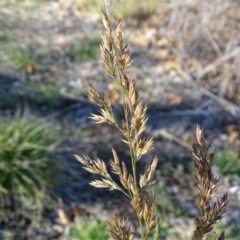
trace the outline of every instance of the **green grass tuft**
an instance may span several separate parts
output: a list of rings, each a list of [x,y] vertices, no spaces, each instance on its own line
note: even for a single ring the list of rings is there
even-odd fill
[[[217,233],[217,235],[220,235],[223,230],[225,233],[225,239],[228,240],[238,240],[240,239],[240,235],[239,228],[237,230],[237,227],[233,224],[231,224],[225,225],[220,222],[216,224],[215,229]],[[214,240],[216,239],[216,235],[209,235],[208,240]]]
[[[70,238],[68,239],[77,240],[108,240],[109,238],[107,233],[106,230],[107,225],[99,220],[93,217],[88,217],[90,218],[85,217],[84,218],[78,219],[78,220],[77,224],[71,227],[69,235],[70,235]]]
[[[38,200],[44,197],[44,190],[51,182],[49,173],[52,168],[52,162],[49,158],[49,154],[60,144],[60,140],[59,133],[47,122],[38,118],[28,116],[28,112],[17,111],[15,115],[12,119],[2,117],[0,123],[0,199],[0,203],[4,205],[5,199],[13,198],[18,199]]]
[[[239,178],[240,176],[240,158],[238,153],[232,151],[226,150],[219,154],[217,155],[215,161],[220,170],[221,173],[232,178]]]
[[[42,105],[46,105],[52,107],[57,106],[59,102],[59,98],[60,100],[62,97],[60,93],[60,86],[59,88],[56,84],[54,85],[50,83],[34,82],[33,82],[23,87],[23,90],[29,95],[29,99],[36,104]]]
[[[81,61],[86,61],[99,58],[99,52],[98,47],[99,49],[100,40],[98,39],[87,39],[80,42],[82,43],[76,44],[71,47],[70,54],[73,58],[77,58]]]
[[[8,49],[7,53],[7,57],[9,61],[12,65],[18,69],[23,69],[27,67],[33,60],[34,62],[34,57],[32,52],[30,48],[26,46],[15,46],[9,49]]]

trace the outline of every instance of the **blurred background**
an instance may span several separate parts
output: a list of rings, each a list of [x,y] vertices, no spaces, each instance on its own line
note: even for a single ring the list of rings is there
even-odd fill
[[[88,101],[84,85],[91,84],[102,92],[106,92],[111,100],[118,119],[122,117],[120,97],[114,85],[105,70],[100,55],[99,45],[101,41],[99,31],[103,31],[100,10],[105,1],[98,0],[0,0],[0,239],[52,239],[103,240],[109,239],[105,231],[106,225],[104,221],[110,219],[113,213],[129,216],[132,227],[136,227],[136,219],[128,202],[121,194],[93,188],[87,184],[97,178],[82,169],[80,163],[74,159],[73,154],[83,154],[104,159],[106,163],[112,158],[111,149],[115,149],[121,158],[128,162],[129,152],[121,141],[119,133],[111,126],[94,124],[89,117],[92,113],[98,113],[98,108]],[[135,79],[141,100],[149,104],[147,114],[149,118],[146,136],[154,136],[155,147],[151,154],[144,158],[139,166],[140,170],[158,154],[160,161],[157,173],[156,195],[158,208],[161,213],[162,240],[191,239],[191,234],[194,228],[194,217],[198,211],[196,202],[198,194],[190,147],[196,142],[195,131],[197,124],[205,128],[206,137],[213,136],[213,147],[216,153],[214,172],[221,175],[220,194],[229,191],[230,201],[226,215],[216,229],[218,235],[224,228],[227,240],[240,239],[240,60],[240,0],[234,0],[112,0],[111,16],[116,25],[119,18],[123,20],[124,40],[129,43],[133,64],[128,74]]]

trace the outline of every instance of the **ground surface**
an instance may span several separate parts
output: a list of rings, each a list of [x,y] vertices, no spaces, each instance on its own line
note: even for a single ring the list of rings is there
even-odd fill
[[[143,162],[142,166],[156,154],[160,159],[158,178],[160,182],[158,186],[160,206],[166,213],[166,222],[182,238],[188,238],[193,224],[193,219],[197,210],[196,205],[197,190],[192,169],[191,146],[196,141],[195,136],[196,123],[206,128],[206,136],[214,136],[213,147],[218,152],[227,149],[236,152],[240,151],[240,5],[238,1],[190,1],[159,4],[156,12],[149,15],[141,8],[137,9],[131,18],[124,20],[125,39],[129,42],[130,49],[134,63],[129,72],[136,80],[141,100],[149,103],[148,114],[149,120],[146,135],[155,137],[155,149]],[[82,170],[80,164],[72,157],[73,153],[97,156],[107,161],[111,159],[111,149],[115,148],[123,158],[128,158],[128,152],[122,143],[116,130],[106,125],[97,126],[88,118],[92,113],[96,113],[99,109],[88,102],[83,85],[91,83],[100,91],[108,92],[119,119],[122,115],[118,94],[106,73],[99,55],[99,31],[103,29],[99,15],[92,11],[90,7],[82,2],[76,3],[69,1],[34,1],[17,3],[6,1],[0,4],[0,108],[3,115],[13,114],[17,104],[28,103],[32,114],[39,116],[55,116],[54,120],[62,129],[64,142],[58,150],[59,166],[57,174],[59,185],[55,187],[54,192],[62,201],[56,214],[46,218],[47,228],[38,232],[44,232],[48,239],[67,239],[66,232],[71,220],[63,222],[69,211],[78,215],[76,206],[103,219],[108,218],[112,212],[126,213],[129,209],[127,201],[118,194],[94,189],[87,183],[96,178]],[[230,195],[229,208],[224,221],[240,228],[240,179],[223,174],[221,192],[228,190]],[[222,172],[216,164],[215,172]]]

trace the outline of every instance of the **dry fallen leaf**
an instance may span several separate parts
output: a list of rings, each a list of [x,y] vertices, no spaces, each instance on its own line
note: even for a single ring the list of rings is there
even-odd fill
[[[71,211],[66,209],[60,208],[58,210],[57,208],[58,219],[60,224],[64,226],[65,226],[69,225],[72,221],[72,215]]]
[[[228,140],[231,144],[235,144],[239,141],[240,137],[239,135],[240,135],[239,131],[235,125],[228,125],[226,128],[226,129]]]
[[[29,62],[27,66],[26,67],[26,71],[28,74],[32,74],[36,69],[37,65],[35,62]]]
[[[188,33],[186,33],[183,37],[183,39],[189,42],[195,41],[194,40],[194,36],[192,34]]]
[[[165,65],[164,68],[165,66],[165,71],[168,72],[171,70],[181,71],[180,70],[182,69],[179,63],[175,61],[168,61],[168,63],[167,61]]]
[[[191,58],[187,60],[187,65],[189,68],[193,68],[191,67],[195,68],[197,65],[197,60],[195,58]]]
[[[156,45],[160,47],[164,47],[168,45],[168,41],[167,38],[161,38],[156,41]]]
[[[196,143],[196,139],[195,135],[188,134],[184,134],[183,136],[183,140],[188,143],[192,145]]]
[[[179,48],[179,40],[176,38],[175,38],[171,40],[171,44],[177,49]]]
[[[156,50],[152,55],[151,53],[151,58],[154,60],[165,60],[169,59],[170,55],[170,53],[169,49],[160,49]]]
[[[130,43],[133,44],[140,46],[145,49],[147,49],[148,48],[150,44],[150,40],[148,38],[144,33],[140,32],[136,32],[131,36],[130,41]]]
[[[167,16],[168,12],[164,10],[157,14],[152,14],[154,15],[150,16],[147,22],[147,25],[152,28],[154,28],[159,27],[159,26],[162,22],[163,21],[164,21]]]
[[[177,94],[172,93],[168,93],[170,94],[166,94],[168,95],[166,96],[169,101],[173,104],[175,105],[179,105],[183,103],[184,100],[183,97]]]

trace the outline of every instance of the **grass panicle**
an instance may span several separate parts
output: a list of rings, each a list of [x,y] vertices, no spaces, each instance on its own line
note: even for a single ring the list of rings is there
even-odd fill
[[[124,44],[122,33],[122,23],[120,19],[115,30],[113,28],[108,14],[102,8],[102,19],[105,31],[101,33],[102,41],[100,48],[103,61],[106,69],[109,75],[114,81],[118,88],[121,96],[124,115],[122,121],[116,120],[110,100],[106,94],[98,92],[92,85],[86,85],[89,100],[100,107],[100,115],[93,114],[91,118],[98,124],[106,123],[114,126],[119,130],[123,137],[122,141],[127,144],[130,152],[131,170],[127,168],[124,160],[119,160],[117,152],[113,148],[113,160],[110,161],[111,170],[107,169],[105,162],[99,158],[91,159],[87,156],[75,156],[89,173],[100,175],[103,179],[93,181],[89,184],[97,188],[103,188],[120,191],[128,197],[132,206],[136,213],[139,222],[141,239],[146,240],[153,234],[153,230],[159,226],[159,220],[157,216],[156,205],[152,187],[155,183],[154,177],[158,162],[157,156],[146,166],[144,173],[140,176],[138,173],[137,164],[139,160],[153,148],[153,138],[146,139],[141,136],[146,128],[147,120],[146,113],[147,109],[147,105],[139,101],[139,95],[135,84],[135,80],[129,77],[126,71],[132,64],[131,57],[128,48],[128,44]],[[217,190],[218,186],[219,177],[214,177],[211,170],[213,163],[214,154],[211,153],[208,161],[208,152],[212,142],[206,142],[201,129],[197,126],[197,139],[200,146],[200,150],[193,148],[194,161],[197,174],[199,189],[199,197],[198,204],[203,217],[196,217],[196,229],[194,233],[193,239],[198,240],[207,239],[207,234],[214,234],[213,225],[221,219],[225,213],[228,200],[227,193],[221,199],[211,204]],[[116,240],[131,240],[138,234],[129,227],[127,219],[120,220],[115,214],[112,222],[108,222],[109,230],[109,235]],[[120,184],[116,183],[111,176],[110,171],[118,176]],[[224,240],[224,232],[218,239]]]
[[[215,234],[213,227],[214,224],[220,221],[226,212],[226,207],[228,203],[228,193],[224,194],[221,199],[214,200],[219,184],[219,180],[220,176],[214,176],[211,169],[214,163],[214,152],[210,152],[212,140],[206,141],[203,135],[203,130],[197,125],[196,134],[198,143],[200,147],[199,151],[196,147],[193,147],[194,164],[198,181],[199,195],[198,202],[198,206],[201,212],[202,216],[197,216],[195,220],[196,220],[196,229],[194,232],[194,239],[197,240],[207,239],[207,235]],[[225,239],[223,232],[218,239],[219,240]]]
[[[84,157],[76,156],[79,161],[83,164],[85,169],[90,172],[102,176],[102,180],[97,180],[89,183],[98,188],[106,188],[110,190],[117,190],[121,191],[130,198],[131,203],[138,217],[139,223],[141,227],[141,237],[146,240],[150,233],[155,227],[157,223],[154,195],[148,187],[154,184],[154,174],[158,161],[157,157],[153,159],[152,163],[147,166],[143,175],[139,177],[137,174],[137,162],[153,148],[153,138],[147,139],[140,137],[146,127],[147,120],[146,116],[147,106],[138,101],[138,92],[135,86],[135,80],[128,77],[125,71],[130,67],[132,63],[127,43],[124,46],[122,35],[122,22],[119,21],[114,34],[111,22],[106,12],[102,10],[103,22],[106,32],[102,33],[101,55],[108,73],[114,80],[121,94],[123,104],[124,118],[121,123],[115,118],[110,101],[106,95],[97,91],[95,88],[87,84],[86,89],[88,93],[89,100],[101,108],[101,115],[92,115],[92,119],[98,124],[107,123],[113,125],[121,132],[124,138],[123,141],[128,145],[131,155],[132,173],[128,170],[124,161],[120,161],[116,151],[113,148],[113,159],[110,163],[111,167],[111,172],[118,175],[121,185],[117,184],[112,178],[103,160],[98,159],[92,160],[88,157]],[[113,222],[108,224],[110,228],[109,233],[115,239],[133,239],[133,234],[127,226],[127,221],[123,220],[121,221],[114,215]]]

